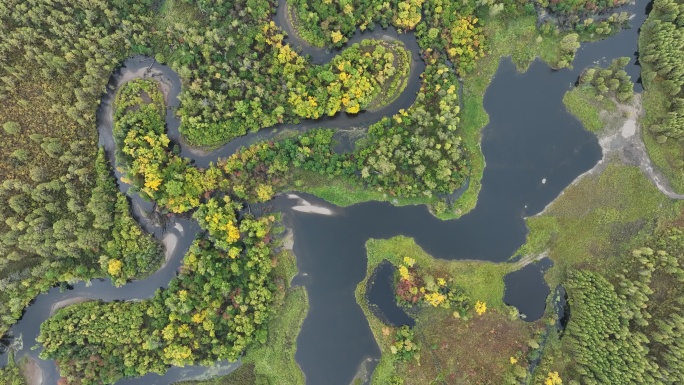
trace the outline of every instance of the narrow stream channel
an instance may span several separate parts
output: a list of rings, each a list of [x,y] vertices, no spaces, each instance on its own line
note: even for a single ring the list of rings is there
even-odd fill
[[[300,273],[296,281],[305,286],[309,295],[310,309],[297,340],[296,358],[311,385],[348,385],[361,365],[378,359],[380,354],[364,315],[355,301],[354,290],[366,272],[365,243],[367,239],[405,235],[415,238],[418,244],[435,257],[447,259],[475,259],[504,262],[524,243],[527,230],[523,218],[538,213],[580,174],[594,166],[602,155],[596,137],[584,130],[578,121],[566,112],[562,102],[563,95],[575,82],[581,70],[595,61],[623,56],[635,57],[637,32],[636,27],[603,41],[584,45],[577,55],[573,70],[552,71],[542,62],[536,60],[525,74],[518,73],[509,59],[504,59],[485,96],[485,107],[490,116],[490,124],[483,130],[482,148],[487,163],[477,206],[473,211],[454,221],[441,221],[433,217],[424,206],[395,207],[385,202],[368,202],[344,208],[336,207],[310,195],[298,194],[312,204],[329,208],[333,215],[303,213],[292,209],[300,200],[278,195],[271,204],[283,214],[284,224],[294,231],[294,248]],[[424,70],[414,35],[377,30],[355,35],[351,42],[368,38],[389,36],[401,40],[412,53],[414,68],[405,91],[394,103],[378,111],[366,112],[352,118],[344,114],[317,121],[305,121],[297,125],[282,125],[237,139],[214,151],[203,151],[183,146],[178,130],[179,120],[174,114],[181,83],[176,73],[148,58],[136,57],[129,59],[112,75],[108,92],[103,98],[98,115],[100,142],[113,160],[114,146],[111,134],[112,101],[117,88],[126,81],[138,77],[155,77],[168,92],[167,128],[172,141],[181,144],[181,155],[193,159],[197,167],[203,167],[254,141],[274,137],[285,129],[302,130],[317,127],[351,128],[365,126],[412,104],[420,84],[419,74]],[[179,239],[167,264],[149,278],[115,288],[108,279],[76,284],[71,291],[63,292],[56,288],[37,297],[26,310],[23,317],[11,330],[13,336],[23,336],[23,348],[17,352],[17,358],[28,355],[34,358],[44,373],[44,385],[56,384],[59,377],[54,362],[37,359],[40,349],[31,350],[41,322],[48,318],[53,305],[64,300],[82,297],[111,301],[149,298],[157,288],[166,286],[175,275],[184,255],[199,229],[196,223],[190,219],[173,218],[162,228],[146,217],[154,206],[134,195],[130,198],[136,216],[144,228],[160,240],[171,234]],[[141,378],[122,380],[120,384],[165,384],[207,373],[206,367],[173,368],[162,376],[151,374]],[[543,310],[544,302],[514,294],[507,303],[521,307]],[[301,45],[302,51],[311,55],[315,63],[324,62],[336,54]],[[640,26],[645,17],[646,0],[627,9],[637,14],[630,24]],[[217,374],[229,372],[235,365],[226,364],[210,370]],[[634,79],[638,79],[639,69],[634,61],[626,70]],[[282,1],[275,19],[284,28]],[[125,192],[129,187],[119,182],[120,189]]]

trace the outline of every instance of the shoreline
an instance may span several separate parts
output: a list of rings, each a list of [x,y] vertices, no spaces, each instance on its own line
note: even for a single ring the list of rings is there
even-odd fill
[[[605,129],[600,133],[596,135],[602,150],[602,158],[591,168],[578,176],[538,213],[524,218],[526,219],[541,216],[546,213],[549,209],[565,192],[569,188],[579,183],[583,178],[587,176],[600,174],[605,168],[614,155],[619,155],[621,163],[638,167],[660,192],[672,199],[683,200],[684,194],[678,194],[672,191],[666,178],[655,167],[646,150],[642,136],[643,132],[639,121],[642,111],[641,93],[635,93],[633,101],[629,104],[617,103],[618,110],[627,116],[626,120],[619,127],[612,129]]]
[[[85,297],[74,297],[76,298],[71,298],[60,301],[52,305],[50,312],[50,317],[51,317],[59,310],[66,307],[79,303],[93,300],[93,299]]]
[[[158,270],[165,268],[171,259],[178,244],[179,238],[176,234],[172,233],[167,233],[162,240],[162,243],[164,247],[164,261]]]

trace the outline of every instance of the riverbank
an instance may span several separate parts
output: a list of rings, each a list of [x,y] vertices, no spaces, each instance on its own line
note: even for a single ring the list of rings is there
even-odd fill
[[[648,154],[643,140],[644,136],[639,123],[642,113],[642,94],[635,94],[633,100],[627,103],[619,103],[610,100],[608,106],[604,103],[594,104],[590,102],[595,94],[588,92],[584,92],[578,97],[584,99],[584,111],[588,111],[588,113],[578,115],[577,108],[568,108],[585,125],[593,128],[597,127],[596,117],[600,118],[601,129],[596,133],[603,153],[601,160],[591,169],[580,175],[573,181],[569,187],[578,184],[584,177],[601,174],[611,160],[615,159],[625,164],[638,167],[661,193],[672,199],[684,199],[684,194],[678,194],[672,190],[667,180],[660,171],[656,169]],[[541,212],[537,216],[543,215],[550,206],[566,192],[564,191]],[[563,99],[566,103],[571,99]],[[574,90],[569,92],[578,92]]]
[[[475,70],[464,77],[461,83],[462,91],[460,118],[460,135],[469,158],[470,172],[466,189],[447,210],[434,210],[444,199],[437,196],[407,198],[395,196],[366,187],[357,180],[338,176],[332,177],[310,172],[295,170],[293,186],[289,186],[290,190],[310,193],[341,207],[345,207],[367,201],[387,201],[397,206],[412,205],[427,205],[435,216],[443,220],[457,219],[475,208],[482,185],[481,181],[486,163],[481,148],[482,130],[489,122],[489,116],[484,107],[484,96],[496,72],[503,57],[511,56],[519,71],[524,73],[537,56],[547,63],[555,63],[561,55],[558,46],[561,37],[546,37],[540,40],[535,18],[530,16],[512,20],[505,20],[494,18],[485,22],[485,33],[489,39],[491,49],[489,54],[483,58],[478,59]]]
[[[83,297],[74,297],[76,298],[71,298],[60,301],[52,305],[50,312],[50,316],[53,316],[58,310],[75,304],[92,300],[94,299]]]
[[[34,359],[30,356],[26,356],[22,361],[20,365],[20,369],[23,376],[26,382],[26,385],[43,385],[43,373],[41,369]]]
[[[388,221],[392,219],[392,222],[398,222],[394,219],[404,219],[407,221],[405,222],[410,222],[412,220],[416,219],[416,216],[406,216],[405,218],[401,218],[400,216],[389,215],[385,217],[382,218]],[[480,134],[476,125],[473,125],[474,131],[474,136],[477,140],[473,143],[479,148],[479,144]],[[515,206],[512,203],[511,207],[515,209],[510,211],[515,211],[515,219],[519,221],[519,213],[522,209],[523,208],[519,207],[523,205]],[[271,357],[277,354],[282,354],[282,352],[277,351],[279,352],[268,352],[264,353],[264,357]],[[427,227],[427,226],[420,230],[427,230],[425,231],[430,232],[433,230],[442,230],[436,226],[432,228]],[[451,247],[454,249],[458,248],[457,247],[453,247],[454,244],[459,246],[458,247],[461,247],[461,243],[460,245],[459,242],[454,242],[454,238],[449,238],[452,242]],[[318,361],[314,360],[309,360],[310,363],[314,364],[310,366],[319,366],[320,368],[319,361],[325,361],[321,359],[321,360]],[[300,308],[296,308],[298,312],[296,315],[302,317],[303,317],[306,312],[301,310]],[[317,277],[312,277],[313,281],[317,279],[322,281],[328,279],[328,277],[321,277],[315,276]],[[293,379],[283,379],[284,383],[297,383],[295,382],[291,382],[294,381],[298,381],[297,379],[291,380]],[[491,218],[495,221],[501,219],[498,215],[491,215]],[[460,255],[456,253],[448,254],[448,253],[444,255],[446,255],[452,257],[456,257]],[[333,372],[329,372],[326,374],[330,377],[336,377],[331,373]],[[481,183],[478,178],[474,178],[478,180],[473,180],[473,183]],[[482,161],[481,168],[484,169],[484,159],[482,159]],[[504,228],[508,230],[512,230],[510,229],[512,228],[503,226],[501,227]],[[475,201],[476,203],[477,195],[477,191],[474,196],[475,197]],[[400,211],[392,211],[391,214],[397,213]],[[277,369],[279,373],[283,372],[284,374],[284,371]],[[392,199],[392,202],[394,198],[388,197],[387,201],[388,200]],[[329,234],[338,234],[334,232],[329,232],[331,233],[326,233]],[[272,362],[274,358],[269,358],[270,362]],[[483,255],[488,255],[490,254],[484,253],[480,253]],[[486,238],[489,239],[495,239],[493,235],[491,238]],[[317,310],[321,309],[322,307],[323,306],[319,306]],[[338,270],[334,273],[338,273],[338,277],[339,275],[339,270]],[[345,321],[349,321],[349,319],[347,318],[343,320]],[[440,337],[440,335],[436,334],[436,338]],[[475,203],[473,201],[472,206],[474,207]],[[493,255],[497,255],[499,254],[493,253],[491,254]],[[454,211],[453,215],[457,215]],[[324,217],[322,216],[318,216],[318,218]],[[488,242],[484,241],[486,242],[481,242],[485,244]],[[328,303],[330,302],[326,303],[326,306],[330,304]],[[322,341],[318,338],[318,342]],[[462,214],[462,211],[457,214]],[[290,336],[290,339],[295,338]],[[297,333],[295,333],[291,331],[291,333],[295,334]],[[477,227],[473,227],[474,230]],[[437,231],[433,232],[437,234]],[[473,237],[473,240],[477,238]],[[173,271],[172,273],[169,275],[173,275]],[[466,331],[462,331],[463,334]],[[497,336],[498,339],[501,336]],[[503,214],[500,216],[503,217]],[[308,216],[311,217],[315,217],[313,216]],[[370,341],[371,341],[372,344],[372,338]],[[466,109],[464,106],[464,110]],[[315,124],[319,124],[321,123],[317,123]],[[508,217],[512,217],[512,215]],[[357,223],[361,223],[360,221]],[[514,240],[514,242],[518,242],[516,241]],[[153,286],[155,285],[151,285],[149,286]],[[337,363],[340,367],[339,363]],[[336,378],[340,378],[339,376]],[[480,243],[477,244],[480,245]],[[348,284],[347,287],[349,287]],[[573,176],[575,175],[574,173]],[[523,184],[525,183],[520,183]],[[542,201],[545,202],[547,201]],[[466,233],[469,234],[471,233]],[[435,234],[430,234],[433,235]],[[348,245],[343,245],[346,246]],[[360,342],[362,341],[357,341]],[[349,355],[352,356],[354,355]]]
[[[659,173],[654,168],[644,148],[639,125],[639,118],[641,110],[640,95],[636,94],[631,104],[617,106],[615,110],[622,118],[617,120],[615,113],[596,111],[591,115],[601,117],[604,126],[597,134],[603,153],[602,159],[591,169],[579,176],[557,197],[539,213],[525,219],[530,230],[527,240],[518,253],[524,255],[547,254],[555,265],[547,272],[546,279],[551,287],[563,282],[568,268],[583,266],[596,271],[611,272],[619,261],[615,257],[631,247],[644,233],[648,233],[657,220],[676,217],[683,203],[667,198],[682,199],[661,182]]]
[[[551,66],[558,61],[560,54],[559,43],[562,36],[541,38],[536,26],[536,16],[525,16],[511,20],[504,20],[497,18],[486,18],[484,30],[485,34],[489,40],[490,52],[484,58],[478,59],[475,70],[463,77],[462,105],[461,116],[464,143],[469,152],[471,172],[467,189],[454,204],[453,211],[439,217],[443,219],[458,218],[474,209],[478,201],[478,196],[482,187],[482,179],[486,162],[481,149],[482,129],[489,124],[489,115],[484,107],[484,100],[485,94],[499,67],[502,58],[509,56],[520,73],[525,72],[534,60],[538,58]]]

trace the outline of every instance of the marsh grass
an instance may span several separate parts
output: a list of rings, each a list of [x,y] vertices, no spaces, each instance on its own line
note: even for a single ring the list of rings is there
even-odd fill
[[[564,281],[568,269],[581,268],[599,271],[608,275],[616,268],[627,250],[639,243],[645,233],[650,232],[659,220],[675,217],[682,203],[672,201],[662,194],[643,174],[639,168],[622,164],[612,159],[603,172],[599,174],[586,176],[576,184],[569,186],[561,196],[549,206],[543,214],[526,219],[530,231],[526,243],[518,252],[523,255],[537,253],[547,250],[555,265],[546,273],[546,279],[551,288]]]

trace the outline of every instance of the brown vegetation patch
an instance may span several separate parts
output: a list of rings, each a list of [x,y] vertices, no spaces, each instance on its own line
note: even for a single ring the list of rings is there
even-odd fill
[[[521,358],[529,348],[527,344],[540,324],[511,320],[508,316],[497,311],[491,311],[467,321],[455,318],[443,311],[433,311],[420,318],[422,333],[417,331],[417,339],[422,347],[420,364],[413,362],[403,367],[401,376],[405,378],[405,385],[438,383],[457,384],[487,384],[498,385],[504,383],[504,378],[514,368],[509,358],[516,357],[522,362]]]

